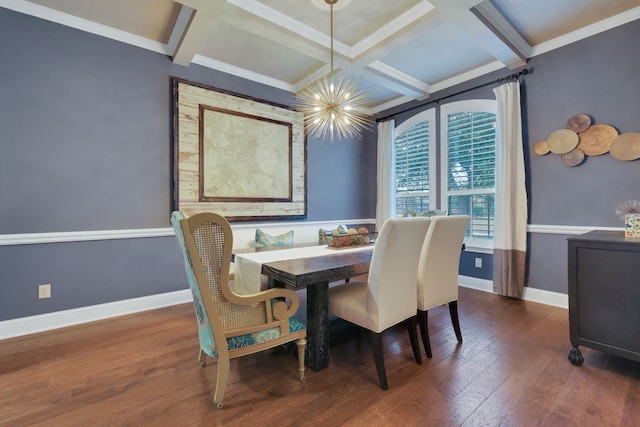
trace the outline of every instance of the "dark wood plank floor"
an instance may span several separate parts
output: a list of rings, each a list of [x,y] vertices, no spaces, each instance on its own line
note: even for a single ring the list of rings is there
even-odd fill
[[[379,388],[368,336],[360,334],[339,337],[331,345],[331,367],[318,373],[308,370],[306,383],[296,381],[296,359],[281,348],[233,360],[224,408],[218,411],[212,402],[217,366],[212,360],[205,369],[197,361],[198,341],[192,304],[188,304],[22,337],[0,341],[0,426],[340,426],[638,426],[640,422],[640,364],[582,347],[586,364],[574,368],[566,358],[569,348],[567,311],[463,288],[460,293],[459,308],[464,344],[457,344],[445,305],[430,312],[432,359],[419,366],[414,363],[405,328],[394,328],[384,334],[386,364],[390,389],[385,392]]]

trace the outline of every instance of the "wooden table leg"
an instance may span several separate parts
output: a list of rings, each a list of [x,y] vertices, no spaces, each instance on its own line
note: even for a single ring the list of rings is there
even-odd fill
[[[323,370],[329,366],[329,327],[328,304],[328,282],[323,282],[307,286],[307,349],[305,354],[305,358],[307,366],[315,371]]]

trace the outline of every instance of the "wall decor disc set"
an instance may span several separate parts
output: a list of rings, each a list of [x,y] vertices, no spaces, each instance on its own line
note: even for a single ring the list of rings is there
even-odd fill
[[[537,155],[545,155],[550,152],[559,155],[562,163],[567,166],[573,167],[582,164],[587,156],[598,156],[608,153],[617,160],[626,161],[632,161],[640,158],[640,133],[629,132],[621,134],[612,126],[605,124],[592,124],[591,116],[584,114],[573,115],[567,122],[566,128],[555,131],[544,141],[540,141],[534,145],[533,150]]]

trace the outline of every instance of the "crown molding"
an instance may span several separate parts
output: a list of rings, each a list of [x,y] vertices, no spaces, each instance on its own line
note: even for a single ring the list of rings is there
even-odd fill
[[[192,63],[211,69],[233,75],[251,81],[293,93],[295,92],[295,87],[289,83],[242,68],[238,67],[210,58],[196,54],[193,59]]]
[[[640,18],[640,6],[633,9],[605,19],[549,41],[533,46],[531,50],[531,58],[557,49],[581,40],[600,33],[617,27],[636,20]]]
[[[0,0],[0,7],[6,8],[11,10],[69,27],[141,48],[161,54],[170,55],[167,45],[149,39],[107,26],[90,21],[83,18],[77,17],[26,1],[22,0]]]

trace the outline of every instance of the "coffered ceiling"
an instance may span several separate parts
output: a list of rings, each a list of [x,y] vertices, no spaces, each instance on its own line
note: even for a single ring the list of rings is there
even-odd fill
[[[530,58],[589,36],[640,18],[640,0],[339,0],[334,7],[334,42],[336,66],[362,78],[361,84],[373,90],[368,107],[374,113],[409,101],[427,99],[431,93],[505,67],[513,71],[524,67]],[[0,0],[0,6],[167,55],[176,63],[185,67],[196,64],[236,75],[295,93],[311,80],[330,72],[330,14],[323,0]]]

